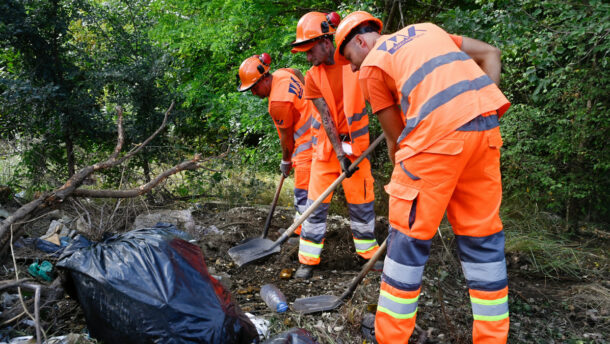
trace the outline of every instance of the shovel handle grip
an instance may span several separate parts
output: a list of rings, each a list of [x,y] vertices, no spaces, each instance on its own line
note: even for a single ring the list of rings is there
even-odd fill
[[[346,173],[342,173],[314,202],[275,242],[272,248],[281,244],[289,238],[299,225],[300,226],[308,217],[328,196],[346,177]],[[386,134],[382,133],[374,142],[370,144],[368,148],[350,165],[349,169],[352,170],[375,149],[384,138]]]

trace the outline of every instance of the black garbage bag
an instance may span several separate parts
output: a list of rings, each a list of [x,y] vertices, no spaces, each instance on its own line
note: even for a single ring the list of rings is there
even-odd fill
[[[75,240],[73,245],[67,246],[56,266],[68,271],[65,288],[73,290],[84,312],[90,335],[106,343],[252,343],[258,341],[257,331],[248,318],[232,300],[229,292],[209,274],[200,248],[178,237],[181,232],[171,225],[158,224],[156,228],[136,230],[108,238],[102,242],[87,246],[83,240]]]
[[[291,328],[267,340],[262,344],[318,344],[314,336],[306,330],[302,328]]]

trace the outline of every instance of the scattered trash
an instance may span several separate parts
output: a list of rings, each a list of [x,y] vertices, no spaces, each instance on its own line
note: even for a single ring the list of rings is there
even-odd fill
[[[45,260],[41,263],[35,262],[31,264],[28,268],[28,273],[34,277],[41,278],[47,281],[52,281],[53,277],[52,274],[53,264]]]
[[[152,213],[142,214],[138,215],[134,221],[133,229],[137,229],[157,227],[156,224],[160,222],[172,224],[179,228],[183,228],[188,231],[194,230],[196,226],[190,210],[179,210],[165,209]]]
[[[71,333],[66,335],[60,336],[51,337],[44,341],[43,340],[43,344],[80,344],[95,343],[85,334],[81,334]],[[4,342],[0,342],[0,344],[36,344],[36,339],[32,336],[24,336],[11,339],[8,343]]]
[[[0,295],[0,306],[1,304],[3,310],[6,310],[10,308],[13,304],[19,300],[19,295],[17,294],[10,294],[6,292],[5,292]]]
[[[9,217],[10,215],[10,213],[4,209],[2,208],[0,208],[0,218],[5,219]]]
[[[250,343],[258,339],[255,327],[232,299],[230,293],[215,279],[209,274],[200,248],[182,239],[187,236],[172,225],[160,224],[157,228],[141,229],[109,237],[102,242],[92,244],[88,247],[76,238],[64,251],[57,266],[68,271],[66,290],[73,291],[83,310],[91,336],[106,343],[148,343],[152,342],[181,343],[203,342],[208,343]]]
[[[285,279],[289,279],[291,278],[293,273],[293,269],[291,268],[284,268],[286,269],[282,269],[280,273],[280,278]]]
[[[306,330],[301,328],[292,328],[283,332],[264,342],[263,344],[318,344],[315,337],[310,333]]]
[[[197,228],[203,235],[207,235],[212,234],[220,235],[224,234],[224,231],[219,229],[214,225],[212,225],[208,227],[197,226]]]
[[[269,332],[269,327],[270,323],[269,321],[262,318],[257,317],[250,313],[244,313],[247,315],[249,319],[254,325],[259,335],[259,339],[263,339],[268,337]]]
[[[277,287],[272,284],[266,284],[261,287],[260,294],[262,298],[269,308],[279,313],[287,312],[288,306],[284,295]]]

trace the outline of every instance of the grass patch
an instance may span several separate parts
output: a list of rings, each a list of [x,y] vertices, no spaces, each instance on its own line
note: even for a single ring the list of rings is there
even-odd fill
[[[506,251],[508,258],[518,262],[522,269],[529,272],[533,271],[549,278],[559,279],[566,278],[582,280],[591,277],[602,277],[607,273],[610,262],[604,250],[605,244],[597,238],[584,236],[574,236],[562,231],[565,227],[562,219],[555,215],[540,211],[536,206],[523,206],[522,204],[517,207],[507,206],[503,208],[502,215],[506,236]]]

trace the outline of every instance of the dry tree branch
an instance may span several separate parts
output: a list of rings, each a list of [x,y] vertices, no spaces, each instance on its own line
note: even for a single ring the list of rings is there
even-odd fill
[[[154,133],[123,156],[118,158],[124,144],[123,109],[117,106],[117,142],[114,150],[110,156],[104,161],[92,164],[81,169],[72,176],[58,189],[44,193],[38,198],[24,205],[0,223],[0,256],[6,255],[8,247],[7,243],[13,241],[9,234],[9,228],[15,225],[16,237],[20,236],[20,224],[32,218],[45,213],[60,205],[69,197],[99,197],[120,198],[135,197],[148,192],[168,177],[181,171],[203,168],[202,163],[210,159],[224,157],[228,151],[217,157],[210,157],[203,160],[198,153],[193,159],[185,161],[163,172],[149,182],[137,188],[129,190],[84,190],[78,189],[91,174],[97,171],[117,166],[131,158],[139,152],[161,132],[167,125],[167,119],[175,104],[173,101],[165,113],[162,123]]]

